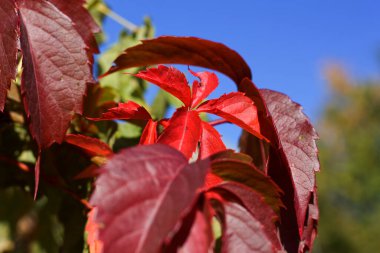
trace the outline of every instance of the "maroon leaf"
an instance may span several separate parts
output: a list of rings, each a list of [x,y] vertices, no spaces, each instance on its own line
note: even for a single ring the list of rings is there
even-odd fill
[[[186,158],[177,151],[167,146],[155,144],[155,145],[140,146],[124,150],[110,159],[108,163],[103,167],[104,173],[100,175],[96,182],[96,188],[91,200],[91,204],[96,207],[97,211],[95,218],[95,223],[103,225],[99,232],[99,239],[103,242],[104,252],[124,252],[127,247],[128,252],[154,253],[159,251],[165,239],[174,228],[178,221],[190,211],[196,200],[200,189],[204,183],[205,176],[208,170],[208,161],[202,161],[188,165]]]
[[[302,235],[300,244],[299,248],[299,252],[303,253],[306,252],[311,251],[313,247],[313,243],[317,235],[317,228],[319,217],[319,212],[317,198],[316,194],[313,194],[313,198],[308,208],[307,222]]]
[[[281,93],[269,90],[261,90],[261,93],[267,103],[268,109],[272,116],[278,133],[280,143],[279,144],[286,157],[289,166],[294,187],[294,195],[295,207],[300,235],[302,233],[307,211],[312,194],[314,193],[316,184],[315,179],[315,172],[319,170],[319,164],[317,147],[315,142],[318,136],[315,130],[312,126],[309,120],[303,113],[300,105],[291,101],[289,97]],[[287,171],[282,172],[287,174]]]
[[[251,78],[251,73],[250,69],[246,63],[238,53],[222,44],[211,41],[193,37],[183,37],[163,36],[155,39],[147,40],[142,41],[142,44],[126,49],[124,53],[117,58],[114,63],[116,65],[107,72],[109,74],[119,70],[134,67],[161,64],[177,64],[194,65],[216,70],[227,75],[238,84],[245,77]]]
[[[88,58],[87,46],[74,26],[73,22],[50,2],[41,0],[30,1],[18,0],[21,32],[21,48],[23,56],[22,90],[24,97],[24,102],[27,114],[30,118],[30,129],[40,148],[46,148],[54,142],[61,143],[74,113],[81,113],[83,97],[88,82],[92,82],[91,65]]]
[[[221,138],[219,133],[209,124],[206,122],[201,121],[202,130],[200,146],[200,156],[202,159],[207,157],[211,155],[226,149],[226,148]]]
[[[276,252],[282,248],[281,244],[277,235],[277,230],[274,222],[279,218],[268,204],[264,202],[262,195],[252,189],[238,183],[230,182],[225,182],[209,190],[218,193],[221,197],[227,201],[237,202],[245,207],[257,221],[259,221],[262,225],[260,229],[266,236],[267,240],[269,240],[272,246],[272,250]]]
[[[17,57],[17,48],[18,30],[17,26],[18,22],[18,19],[14,0],[2,0],[0,7],[0,111],[3,111],[6,99],[7,91],[10,88],[11,82],[15,77],[16,73]]]
[[[193,153],[196,149],[201,136],[201,120],[197,111],[188,110],[188,108],[182,107],[177,110],[169,121],[169,125],[160,136],[157,142],[169,145],[175,148],[180,151],[189,159]]]
[[[107,156],[113,154],[112,150],[107,144],[96,138],[94,138],[78,134],[67,134],[65,138],[65,142],[66,142],[81,148],[88,152],[92,155],[103,156]]]
[[[118,107],[108,109],[108,111],[102,114],[100,118],[88,118],[95,121],[110,120],[127,120],[131,119],[142,120],[147,120],[151,119],[151,117],[148,111],[142,106],[132,101],[129,101],[125,103],[120,103],[119,102]]]
[[[66,1],[58,0],[48,0],[51,2],[61,11],[66,15],[74,22],[74,26],[78,32],[81,36],[83,40],[89,47],[90,52],[95,53],[99,53],[98,46],[95,38],[93,33],[97,33],[101,32],[101,30],[89,13],[83,6],[87,0],[64,0]]]
[[[238,182],[247,186],[262,194],[264,198],[266,203],[269,205],[278,213],[282,204],[280,199],[280,195],[281,191],[277,185],[273,182],[271,178],[266,175],[261,171],[259,169],[255,168],[253,164],[238,160],[229,158],[223,158],[219,157],[218,159],[212,161],[212,168],[211,172],[226,181]]]
[[[222,237],[222,247],[221,252],[224,253],[247,252],[264,253],[277,253],[278,247],[266,233],[264,227],[270,225],[263,222],[268,220],[269,217],[259,219],[251,214],[250,212],[238,203],[230,202],[224,202],[223,205],[224,217],[223,221],[224,229]],[[275,230],[271,232],[275,234]]]
[[[257,110],[251,99],[250,99],[240,92],[235,92],[226,94],[217,99],[209,100],[201,104],[197,109],[198,112],[205,112],[215,114],[241,127],[245,130],[260,138],[264,138],[260,133],[260,126],[257,114]]]
[[[213,73],[209,72],[199,72],[195,73],[189,69],[189,70],[192,74],[200,79],[200,82],[196,81],[193,82],[192,91],[192,102],[191,106],[192,108],[196,106],[211,94],[215,89],[218,85],[218,80],[217,76]]]
[[[160,65],[156,68],[150,68],[144,71],[141,71],[137,74],[135,76],[143,79],[157,85],[161,88],[173,95],[182,101],[184,105],[189,107],[191,103],[191,95],[190,88],[184,74],[177,69],[173,67],[167,67],[163,65]]]
[[[210,248],[212,242],[213,234],[212,236],[211,226],[209,222],[205,216],[201,211],[197,210],[194,222],[190,231],[190,233],[184,245],[179,249],[178,253],[192,253],[196,252],[203,253],[212,252]]]
[[[152,144],[156,143],[157,137],[157,122],[152,120],[149,120],[142,133],[140,140],[140,144],[146,145],[147,144]]]

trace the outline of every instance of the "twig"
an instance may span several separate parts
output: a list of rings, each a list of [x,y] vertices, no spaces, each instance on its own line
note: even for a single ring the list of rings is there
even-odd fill
[[[103,4],[99,4],[98,6],[98,10],[105,15],[106,15],[123,26],[124,27],[131,32],[132,32],[138,29],[138,26],[129,21],[113,11],[105,5]]]

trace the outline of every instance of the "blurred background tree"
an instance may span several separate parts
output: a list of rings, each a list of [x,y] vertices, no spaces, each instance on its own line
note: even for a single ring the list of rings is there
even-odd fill
[[[319,142],[322,171],[318,176],[320,215],[318,240],[315,250],[317,252],[378,252],[380,248],[380,120],[380,81],[353,81],[338,67],[331,67],[327,72],[328,81],[332,92],[321,117],[319,125],[320,142]]]

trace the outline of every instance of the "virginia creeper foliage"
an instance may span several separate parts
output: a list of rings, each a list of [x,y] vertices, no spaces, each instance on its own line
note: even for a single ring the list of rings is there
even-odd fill
[[[128,75],[142,87],[148,82],[177,98],[182,103],[169,118],[157,117],[153,108],[139,97],[125,101],[116,101],[109,90],[93,80],[93,53],[100,53],[93,33],[101,31],[83,5],[85,1],[31,0],[4,0],[0,6],[0,100],[1,122],[11,125],[20,124],[25,130],[27,145],[34,155],[34,162],[21,163],[19,152],[0,154],[0,163],[17,169],[18,173],[34,174],[34,197],[38,199],[48,195],[50,187],[57,187],[83,208],[78,214],[89,214],[86,229],[90,252],[137,252],[141,253],[170,252],[311,252],[317,228],[318,214],[315,174],[319,169],[316,144],[317,134],[301,107],[284,94],[264,89],[258,89],[252,81],[251,70],[239,54],[222,44],[193,37],[176,37],[166,36],[148,40],[127,49],[115,59],[112,67],[98,78],[106,78],[121,70],[139,67],[139,71]],[[216,122],[207,122],[201,118],[201,113],[215,114],[224,122],[232,123],[241,128],[240,153],[227,149],[215,127]],[[239,89],[210,100],[206,99],[219,85],[218,77],[211,69],[229,76]],[[190,84],[183,72],[167,64],[179,64],[208,68],[198,73],[188,69],[194,81]],[[134,126],[139,132],[136,140],[121,132],[124,126]],[[165,97],[159,92],[158,99],[167,110]],[[41,173],[43,187],[37,192]],[[18,64],[22,65],[22,70],[17,70]],[[21,82],[16,78],[21,73]]]

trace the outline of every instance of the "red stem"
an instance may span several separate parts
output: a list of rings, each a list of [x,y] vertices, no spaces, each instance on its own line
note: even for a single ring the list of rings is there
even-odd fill
[[[225,123],[231,123],[225,119],[217,119],[219,120],[215,120],[208,123],[212,126],[214,126],[219,125]]]

